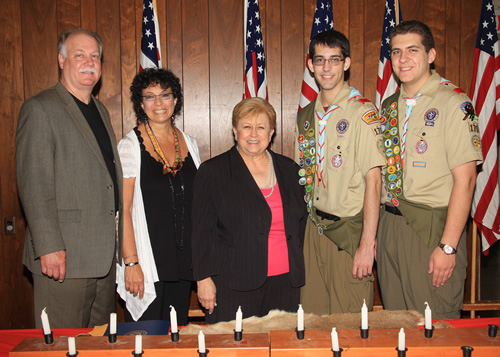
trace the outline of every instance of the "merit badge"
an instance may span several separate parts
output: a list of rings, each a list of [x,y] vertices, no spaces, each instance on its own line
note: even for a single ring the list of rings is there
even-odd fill
[[[308,130],[310,126],[310,122],[309,121],[305,121],[304,124],[304,130],[308,131],[306,130]]]
[[[394,154],[399,154],[400,150],[400,147],[399,146],[395,146],[394,149]]]
[[[303,177],[304,175],[305,177],[306,171],[305,169],[304,169],[300,169],[298,172],[299,176]]]
[[[395,174],[390,174],[388,177],[389,181],[393,182],[394,181],[395,181],[397,177],[396,176]]]
[[[306,179],[305,177],[301,177],[299,180],[299,184],[301,185],[305,185],[306,183]]]
[[[391,127],[390,134],[394,136],[395,135],[396,135],[398,130],[397,127],[393,127],[392,129]]]
[[[309,129],[308,133],[306,134],[310,137],[313,137],[314,135],[314,129]]]
[[[395,166],[392,165],[387,167],[387,171],[389,174],[393,174],[397,171],[396,170]]]
[[[349,124],[347,120],[345,119],[343,119],[339,121],[336,126],[337,131],[339,134],[343,134],[347,131]]]
[[[305,188],[306,190],[306,192],[311,192],[312,190],[312,185],[311,184],[307,184]]]
[[[437,118],[439,115],[438,109],[432,108],[428,110],[427,111],[424,116],[425,116],[425,125],[428,126],[434,126],[434,122]]]
[[[387,118],[383,115],[381,116],[380,117],[380,123],[383,124],[387,121]]]
[[[391,140],[389,139],[387,139],[384,144],[385,144],[385,147],[389,148],[391,145]]]
[[[388,186],[389,189],[393,190],[397,187],[396,186],[394,182],[390,182]]]
[[[386,112],[386,108],[382,108],[380,115],[383,116],[385,116]]]
[[[302,167],[304,166],[304,160],[302,157],[299,161],[299,166]],[[301,154],[303,154],[302,151]]]
[[[476,150],[480,150],[481,148],[481,141],[479,136],[477,135],[473,135],[472,139],[472,143],[474,146]]]
[[[379,118],[377,113],[375,110],[371,110],[363,114],[362,120],[367,124],[379,123]]]
[[[389,165],[393,165],[394,163],[394,159],[395,158],[392,157],[388,158],[387,163]]]
[[[309,141],[310,146],[314,146],[315,144],[315,139],[313,138],[312,137]]]
[[[303,147],[305,148],[309,147],[309,142],[306,140],[302,142]]]
[[[398,155],[395,156],[395,161],[398,162],[400,161],[400,156]]]
[[[333,166],[336,168],[338,168],[342,166],[343,160],[342,155],[338,154],[335,154],[332,159],[331,161]]]
[[[304,151],[304,155],[307,157],[310,156],[309,151],[309,149],[305,149]]]
[[[312,147],[310,149],[310,155],[313,156],[314,156],[316,152],[315,153],[315,149],[316,148]]]
[[[399,137],[395,136],[397,137],[394,137],[392,141],[394,145],[397,145],[399,142]]]
[[[397,120],[398,119],[395,118],[391,119],[391,123],[390,121],[391,126],[394,126],[392,127],[396,126],[397,122]]]
[[[307,176],[306,180],[307,182],[307,183],[311,184],[313,180],[312,176]]]
[[[422,154],[426,152],[428,148],[428,145],[426,141],[422,139],[418,141],[416,145],[416,151],[418,154]]]
[[[307,167],[306,172],[307,175],[311,175],[313,172],[312,168],[311,167]]]
[[[304,135],[302,134],[301,133],[298,137],[298,142],[301,143],[302,143],[304,139]]]
[[[396,187],[401,187],[401,180],[399,179],[396,183]]]
[[[307,167],[308,166],[311,164],[311,158],[307,157],[309,158],[306,158],[305,162]]]
[[[396,110],[394,110],[390,113],[389,117],[390,115],[390,118],[395,118],[397,115],[398,114]]]
[[[399,206],[399,201],[395,198],[393,198],[391,202],[392,202],[394,206]]]
[[[317,227],[318,231],[318,234],[321,235],[323,234],[323,228],[320,226]]]
[[[391,149],[387,149],[386,152],[387,157],[392,156],[393,152],[393,150]]]
[[[391,134],[390,130],[388,130],[384,131],[384,134],[383,134],[385,138],[388,138]]]
[[[393,111],[396,107],[397,105],[397,103],[396,102],[393,102],[390,107]]]
[[[402,189],[401,188],[397,188],[395,193],[396,193],[397,196],[400,196],[402,192]]]

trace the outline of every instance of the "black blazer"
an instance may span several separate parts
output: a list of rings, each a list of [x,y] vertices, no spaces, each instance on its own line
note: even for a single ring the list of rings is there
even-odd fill
[[[271,211],[264,197],[235,146],[228,151],[201,164],[195,180],[193,199],[193,223],[192,234],[194,279],[199,280],[218,275],[217,280],[229,289],[244,291],[252,290],[261,287],[267,277],[268,259],[268,239],[272,218]],[[303,249],[304,235],[307,213],[303,187],[299,185],[298,165],[287,157],[271,152],[275,171],[282,199],[288,250],[290,273],[290,282],[293,287],[299,287],[305,284]]]

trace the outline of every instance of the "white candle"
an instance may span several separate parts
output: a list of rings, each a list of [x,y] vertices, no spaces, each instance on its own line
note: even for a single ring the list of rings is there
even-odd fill
[[[242,330],[242,315],[241,306],[239,306],[237,311],[236,313],[236,317],[235,332],[241,332]]]
[[[366,305],[365,298],[361,309],[361,329],[366,330],[368,329],[368,310]]]
[[[401,328],[398,337],[398,350],[400,351],[404,351],[405,349],[405,337],[404,328]]]
[[[198,349],[199,353],[204,353],[206,352],[205,345],[205,338],[203,332],[200,330],[198,337]]]
[[[117,332],[117,314],[115,313],[110,313],[110,325],[109,334],[116,334]]]
[[[142,335],[136,335],[135,338],[135,354],[141,354],[142,352]]]
[[[170,305],[170,319],[171,329],[171,333],[176,333],[178,332],[177,315],[176,311],[174,307],[175,306]]]
[[[304,331],[304,311],[301,304],[300,303],[298,308],[297,315],[297,331]]]
[[[432,312],[429,306],[428,302],[425,302],[426,306],[427,305],[425,309],[425,329],[431,330],[432,328]]]
[[[48,316],[46,312],[46,306],[42,311],[41,315],[41,319],[43,331],[44,335],[49,335],[51,332]]]
[[[75,337],[68,337],[68,341],[69,355],[75,355],[76,353],[76,348]]]
[[[332,327],[331,337],[332,345],[332,349],[333,351],[337,351],[341,350],[339,348],[338,334],[335,327],[333,329]]]

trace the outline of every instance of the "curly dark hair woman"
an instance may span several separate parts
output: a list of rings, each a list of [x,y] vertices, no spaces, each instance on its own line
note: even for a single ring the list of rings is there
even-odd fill
[[[147,118],[142,106],[143,100],[142,91],[152,85],[159,85],[164,89],[171,89],[174,97],[177,101],[172,116],[172,122],[175,116],[179,113],[183,103],[183,96],[179,78],[169,70],[165,69],[149,68],[136,75],[130,88],[131,94],[131,98],[138,122],[143,123]]]

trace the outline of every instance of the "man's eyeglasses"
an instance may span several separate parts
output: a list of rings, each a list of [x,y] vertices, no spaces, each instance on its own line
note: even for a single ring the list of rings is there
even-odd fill
[[[337,66],[344,61],[344,58],[338,57],[332,57],[328,58],[320,57],[314,57],[312,62],[313,62],[314,65],[320,66],[324,66],[327,61],[330,65],[334,66]]]
[[[156,100],[157,96],[158,97],[163,101],[167,101],[173,98],[173,93],[161,93],[163,94],[155,95],[151,94],[144,96],[143,97],[144,101],[148,102],[152,102]]]

